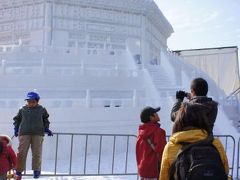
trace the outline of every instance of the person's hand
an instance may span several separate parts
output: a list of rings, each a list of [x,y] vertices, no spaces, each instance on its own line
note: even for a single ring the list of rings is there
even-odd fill
[[[19,128],[20,127],[14,126],[14,136],[17,137],[18,136]]]
[[[53,135],[52,131],[47,128],[45,128],[45,134],[46,132],[48,136],[53,136]]]
[[[192,98],[192,97],[191,93],[186,93],[187,97],[185,97],[189,100],[193,99]]]
[[[176,99],[180,99],[182,102],[183,100],[186,95],[187,94],[183,91],[176,91]]]

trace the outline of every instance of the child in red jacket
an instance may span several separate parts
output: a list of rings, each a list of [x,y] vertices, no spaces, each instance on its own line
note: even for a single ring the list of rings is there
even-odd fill
[[[139,177],[140,175],[140,180],[157,180],[159,176],[159,172],[162,156],[163,150],[166,144],[166,135],[165,130],[161,129],[159,123],[160,119],[157,113],[160,109],[160,107],[159,107],[155,109],[151,107],[147,107],[142,110],[141,115],[140,114],[142,124],[139,126],[139,130],[136,145],[136,156],[138,171]]]
[[[8,171],[14,168],[16,168],[16,162],[17,160],[16,155],[13,149],[12,148],[11,144],[11,140],[9,136],[5,135],[0,135],[0,180],[6,180],[6,176]]]

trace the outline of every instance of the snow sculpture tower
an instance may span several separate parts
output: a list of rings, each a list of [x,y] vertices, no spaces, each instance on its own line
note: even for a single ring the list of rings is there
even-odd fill
[[[10,120],[19,106],[23,104],[25,93],[36,88],[42,98],[42,103],[49,109],[55,129],[62,131],[66,126],[73,131],[96,132],[94,128],[102,121],[102,125],[97,129],[101,132],[106,130],[104,124],[113,126],[112,131],[116,132],[133,132],[137,127],[139,110],[144,106],[154,104],[159,105],[158,93],[145,67],[161,65],[161,50],[167,50],[167,39],[174,31],[153,0],[33,0],[9,0],[0,2],[0,55],[1,59],[0,96],[0,110],[5,116],[5,126],[9,126]],[[165,81],[169,85],[169,80],[164,76]],[[89,116],[89,114],[96,114],[96,116]],[[157,78],[162,75],[156,74]]]
[[[28,0],[8,0],[0,3],[1,20],[0,25],[0,44],[18,44],[20,39],[23,45],[28,45],[48,47],[68,47],[106,49],[126,49],[127,46],[138,61],[151,61],[151,63],[159,63],[160,57],[159,53],[161,48],[166,48],[166,40],[174,30],[162,14],[156,5],[152,0],[124,0],[122,1],[114,0],[36,0],[32,1]]]

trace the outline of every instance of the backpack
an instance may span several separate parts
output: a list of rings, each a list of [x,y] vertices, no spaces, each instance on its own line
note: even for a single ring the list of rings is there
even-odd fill
[[[189,144],[184,144],[181,149],[179,154],[178,154],[176,159],[173,163],[170,168],[169,174],[170,180],[175,180],[174,174],[175,176],[176,174],[176,180],[227,180],[228,178],[226,173],[219,153],[215,147],[212,143],[213,139],[213,137],[211,136],[204,140],[195,143]]]

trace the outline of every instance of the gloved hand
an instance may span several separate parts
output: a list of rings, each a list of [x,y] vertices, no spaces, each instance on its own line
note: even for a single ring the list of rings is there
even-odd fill
[[[186,98],[186,93],[183,91],[176,91],[176,99],[180,99],[182,102],[185,96]]]
[[[46,132],[48,136],[53,136],[53,135],[52,131],[47,128],[45,128],[45,134]]]
[[[14,126],[14,136],[17,137],[18,136],[19,128],[20,127]]]

